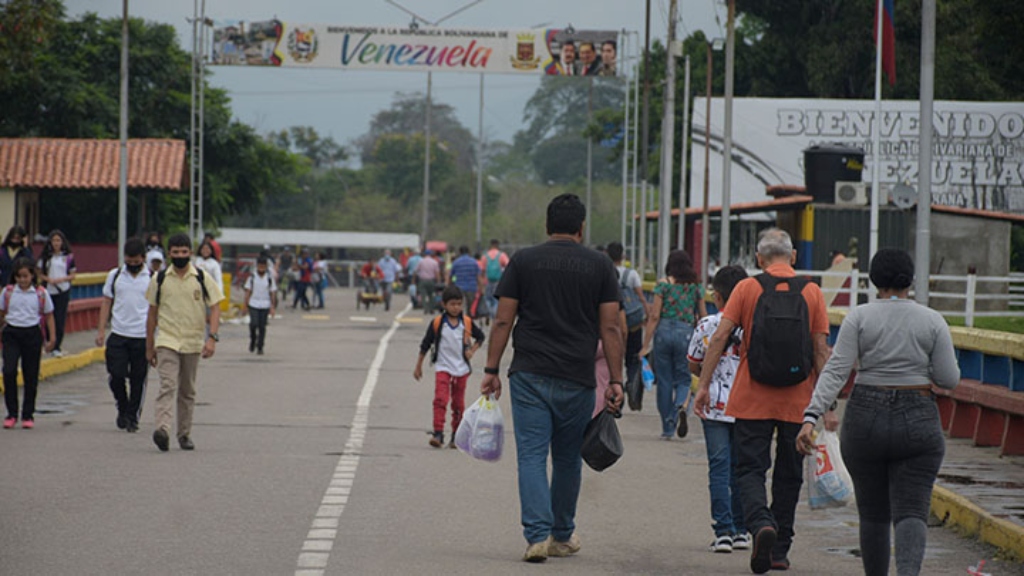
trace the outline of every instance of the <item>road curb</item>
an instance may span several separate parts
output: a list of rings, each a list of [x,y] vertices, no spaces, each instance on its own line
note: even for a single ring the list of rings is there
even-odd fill
[[[1017,561],[1024,561],[1024,528],[1006,520],[995,517],[967,499],[946,488],[935,485],[932,492],[931,505],[932,513],[948,526],[955,527],[967,536],[975,537],[984,542],[996,547]]]
[[[85,367],[97,362],[104,361],[105,357],[105,347],[94,347],[81,352],[60,357],[43,359],[41,363],[39,379],[42,380],[77,370]],[[21,375],[19,370],[19,384],[23,384]]]

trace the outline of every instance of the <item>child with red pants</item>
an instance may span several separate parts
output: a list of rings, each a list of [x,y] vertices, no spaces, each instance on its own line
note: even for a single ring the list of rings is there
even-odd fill
[[[471,372],[470,359],[483,343],[485,336],[482,330],[475,325],[470,317],[463,315],[463,293],[456,285],[448,285],[442,293],[442,305],[444,313],[434,318],[428,327],[420,346],[420,353],[413,374],[417,382],[423,375],[422,365],[427,353],[431,351],[431,361],[435,368],[435,392],[433,404],[433,430],[429,444],[439,449],[444,443],[444,429],[446,409],[450,401],[452,416],[450,448],[455,448],[454,435],[461,421],[465,405],[465,390],[468,377]]]

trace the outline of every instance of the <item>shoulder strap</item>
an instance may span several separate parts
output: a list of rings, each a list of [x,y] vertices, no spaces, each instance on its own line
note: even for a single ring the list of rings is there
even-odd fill
[[[467,315],[463,315],[464,331],[464,341],[466,345],[470,345],[472,341],[472,318]]]
[[[197,269],[197,279],[200,285],[202,292],[204,303],[209,302],[209,296],[208,291],[205,285],[205,275],[203,269]]]
[[[161,269],[158,273],[157,278],[157,282],[156,303],[158,307],[161,299],[162,285],[165,279],[166,275],[166,269]]]
[[[438,315],[433,319],[432,324],[433,329],[435,336],[439,336],[440,332],[441,323],[443,320],[443,315]]]
[[[36,292],[38,300],[39,306],[39,311],[40,319],[44,318],[45,312],[46,294],[46,290],[40,286],[36,286]]]
[[[122,267],[118,267],[114,274],[111,284],[111,294],[112,294],[111,298],[112,302],[116,296],[116,284],[122,271]]]

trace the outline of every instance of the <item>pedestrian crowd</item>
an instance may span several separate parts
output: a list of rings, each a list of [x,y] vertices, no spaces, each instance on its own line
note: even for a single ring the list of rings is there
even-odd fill
[[[740,265],[717,266],[710,287],[716,312],[708,315],[705,292],[688,252],[674,249],[648,300],[638,273],[624,265],[623,245],[613,242],[600,252],[581,245],[587,210],[575,195],[561,195],[547,205],[547,242],[505,256],[495,241],[488,253],[473,259],[464,247],[449,267],[426,250],[406,269],[417,285],[421,304],[442,282],[441,314],[427,326],[413,376],[419,380],[428,353],[436,366],[432,447],[444,445],[445,407],[450,404],[452,435],[457,429],[466,403],[464,379],[484,335],[462,308],[482,295],[491,323],[479,392],[500,397],[506,388],[499,366],[510,339],[515,349],[507,373],[514,429],[521,519],[528,563],[576,554],[583,547],[574,522],[581,483],[583,437],[589,421],[604,410],[618,415],[630,389],[630,406],[640,410],[643,387],[624,384],[640,377],[642,361],[653,367],[662,440],[688,437],[688,417],[699,417],[706,451],[713,538],[709,549],[717,554],[749,549],[749,569],[756,574],[789,569],[806,456],[816,457],[816,424],[831,432],[840,428],[836,401],[856,366],[841,434],[841,455],[850,470],[858,508],[863,567],[868,576],[888,574],[894,532],[896,572],[901,576],[919,574],[924,552],[929,501],[945,448],[932,387],[953,388],[960,378],[948,328],[939,314],[908,299],[914,264],[905,252],[883,248],[870,262],[870,278],[878,291],[878,301],[856,308],[843,323],[834,350],[828,346],[829,322],[820,286],[795,272],[796,253],[789,234],[778,228],[763,230],[755,247],[760,273],[750,277]]]
[[[474,357],[488,338],[479,387],[482,396],[510,395],[526,562],[578,554],[583,544],[576,525],[585,429],[603,411],[620,416],[623,404],[642,410],[642,367],[649,363],[654,375],[660,440],[688,437],[690,417],[699,418],[706,452],[713,553],[749,550],[749,569],[756,574],[789,569],[806,456],[816,457],[815,429],[838,430],[837,399],[848,398],[841,434],[841,455],[851,474],[860,521],[860,539],[865,575],[887,575],[892,554],[899,576],[918,575],[924,554],[929,497],[946,449],[931,386],[953,389],[960,378],[949,330],[941,315],[908,299],[915,265],[904,251],[883,248],[869,264],[878,299],[853,309],[842,324],[833,350],[828,343],[830,324],[820,286],[795,272],[796,253],[788,233],[776,227],[763,230],[756,245],[758,275],[728,263],[715,269],[710,288],[715,313],[708,314],[706,291],[686,250],[672,250],[648,298],[640,274],[626,265],[623,245],[615,241],[599,251],[582,245],[587,209],[577,196],[563,193],[547,205],[547,241],[506,255],[497,239],[477,256],[461,245],[453,258],[429,249],[368,259],[358,270],[362,292],[377,295],[388,311],[396,288],[407,290],[412,304],[430,315],[412,375],[419,382],[428,358],[435,371],[429,446],[454,448]],[[172,433],[182,451],[195,449],[191,427],[199,362],[216,354],[223,291],[220,247],[209,234],[194,253],[188,235],[150,235],[124,243],[124,264],[107,273],[95,344],[106,345],[106,362],[120,430],[138,432],[149,367],[159,374],[153,441],[160,451],[168,451]],[[5,428],[32,428],[42,349],[59,353],[75,264],[69,241],[59,229],[50,232],[37,259],[25,244],[25,230],[15,226],[6,235],[0,258]],[[264,354],[268,321],[293,290],[292,308],[323,308],[328,266],[324,254],[285,249],[274,259],[266,246],[243,284],[242,311],[249,314],[249,352]],[[514,351],[504,378],[499,368],[510,339]],[[24,402],[18,411],[17,365],[24,376]]]

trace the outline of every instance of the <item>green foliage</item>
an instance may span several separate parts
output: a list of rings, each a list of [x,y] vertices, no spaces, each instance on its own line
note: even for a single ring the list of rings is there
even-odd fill
[[[13,0],[0,6],[0,24],[4,31],[21,30],[0,37],[0,102],[5,102],[0,119],[0,137],[118,138],[120,81],[121,19],[87,14],[78,19],[65,20],[61,2],[47,0]],[[208,224],[216,225],[227,215],[260,206],[266,191],[292,189],[302,167],[297,161],[257,136],[251,127],[232,120],[229,100],[224,90],[205,87],[204,160],[204,213]],[[191,86],[191,57],[178,46],[173,26],[129,19],[129,137],[189,139]],[[172,229],[187,223],[187,193],[160,195],[146,208],[150,220],[129,225],[130,232],[153,228]],[[92,227],[82,227],[78,241],[103,233]],[[116,200],[109,194],[97,197],[101,212]],[[129,196],[133,206],[143,202],[137,191]]]

